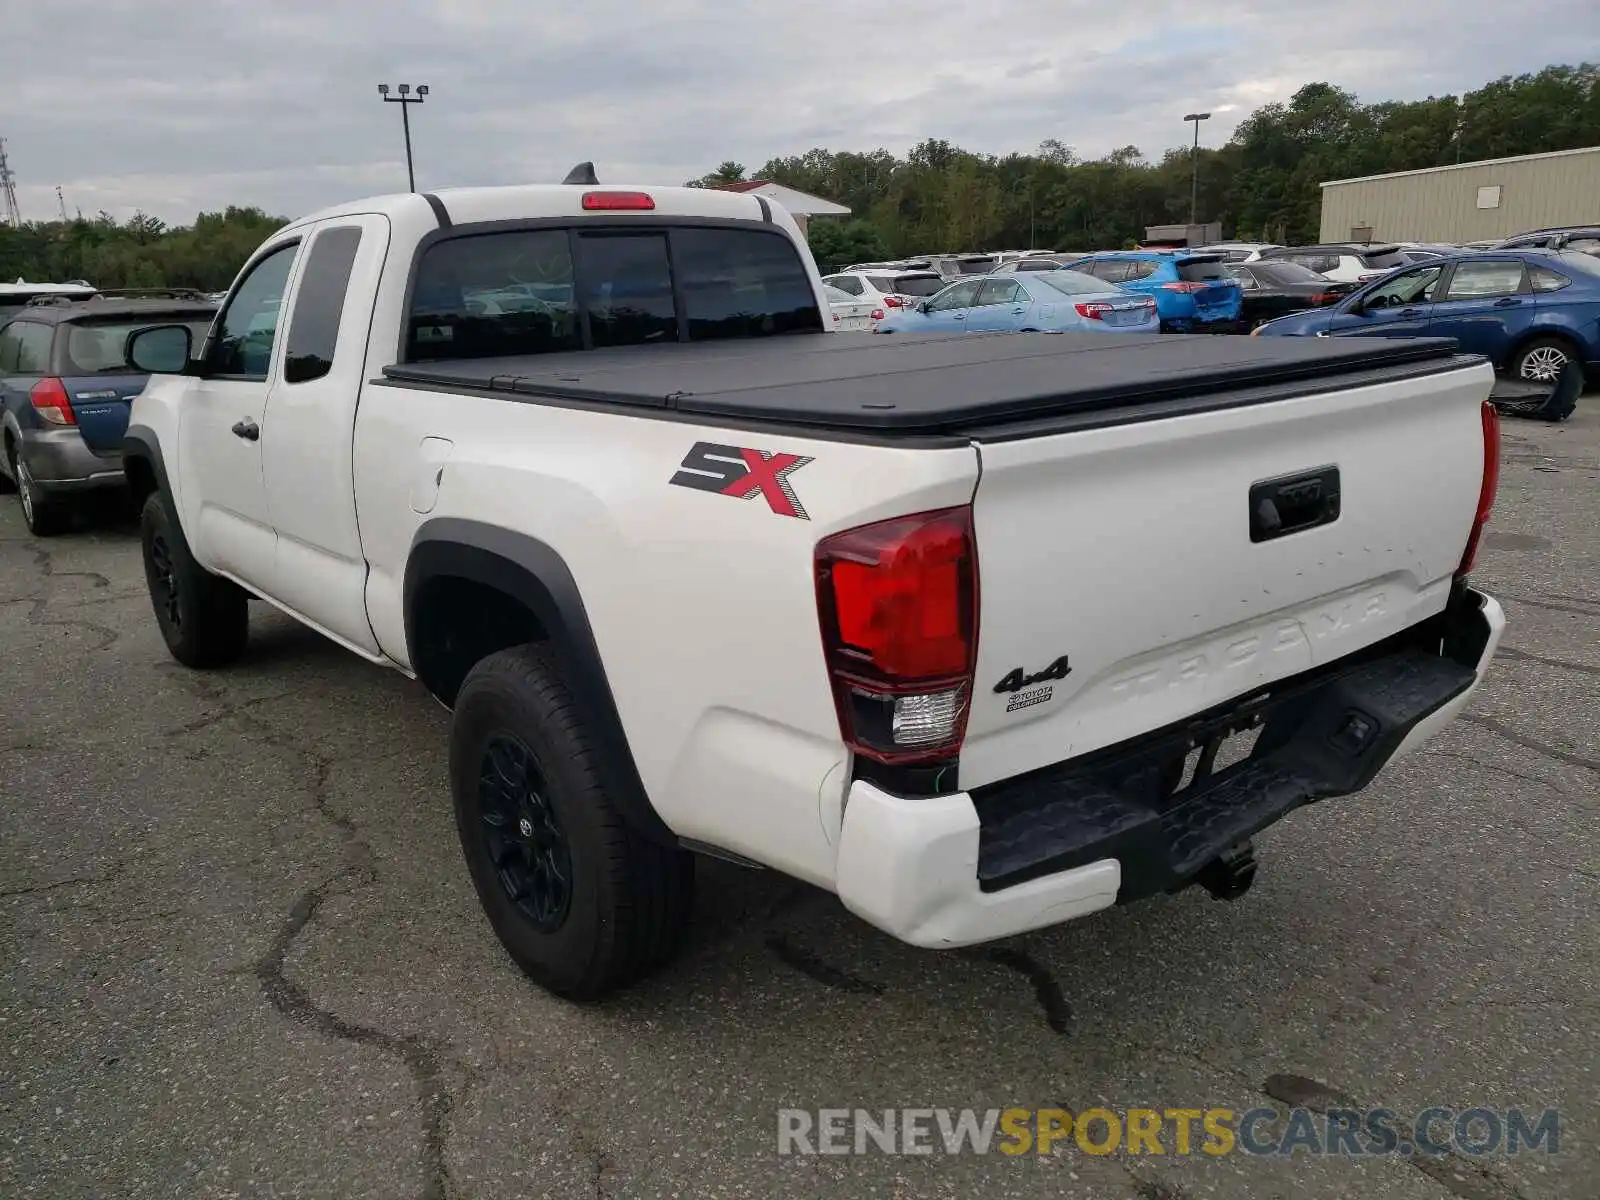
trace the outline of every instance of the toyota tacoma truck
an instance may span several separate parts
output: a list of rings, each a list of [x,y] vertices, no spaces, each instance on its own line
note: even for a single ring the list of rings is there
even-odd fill
[[[1252,836],[1300,806],[1354,793],[1457,715],[1484,674],[1505,626],[1501,606],[1468,582],[1498,481],[1491,366],[1441,340],[1208,338],[1010,334],[886,338],[832,332],[821,280],[793,218],[761,197],[713,190],[602,185],[580,168],[563,184],[402,194],[331,207],[280,229],[245,264],[201,345],[182,324],[137,333],[126,351],[153,378],[136,401],[124,448],[155,617],[170,653],[189,668],[219,668],[246,652],[249,599],[263,599],[364,658],[407,674],[452,711],[448,772],[464,859],[491,926],[520,968],[557,995],[594,998],[669,958],[687,921],[697,854],[770,868],[829,890],[865,921],[918,947],[951,948],[1006,937],[1197,883],[1221,898],[1243,893],[1257,869]]]

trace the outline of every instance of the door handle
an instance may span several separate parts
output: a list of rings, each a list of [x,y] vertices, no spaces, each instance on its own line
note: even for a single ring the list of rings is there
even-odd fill
[[[259,426],[252,419],[244,418],[232,426],[233,434],[243,439],[254,442],[258,440],[260,433]]]
[[[952,319],[957,320],[966,320],[966,313],[952,313]]]
[[[1411,318],[1420,315],[1420,310],[1415,308],[1406,308],[1401,310],[1397,315],[1403,318]]]
[[[1026,313],[1027,309],[1021,305],[1017,307],[1014,307],[1012,311],[1013,315],[1022,315]]]
[[[1510,296],[1501,298],[1495,302],[1495,307],[1507,307],[1520,305],[1521,301],[1518,297]]]

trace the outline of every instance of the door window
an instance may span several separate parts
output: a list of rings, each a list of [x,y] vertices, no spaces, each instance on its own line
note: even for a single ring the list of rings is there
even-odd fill
[[[1230,264],[1226,269],[1227,274],[1240,283],[1244,290],[1258,290],[1259,286],[1253,274],[1245,267]]]
[[[1523,266],[1521,262],[1511,260],[1462,262],[1455,269],[1443,300],[1466,300],[1513,295],[1521,291],[1523,283]]]
[[[307,382],[325,377],[332,369],[339,329],[356,255],[360,245],[361,231],[358,226],[337,226],[320,231],[313,241],[299,282],[286,345],[284,380],[290,384]]]
[[[233,294],[216,328],[216,340],[210,349],[207,366],[210,374],[252,380],[264,380],[267,375],[280,317],[280,310],[290,272],[298,250],[298,242],[274,250],[257,262]]]
[[[928,302],[930,311],[946,311],[973,307],[982,280],[973,280],[953,285]]]
[[[986,306],[1007,304],[1018,298],[1020,288],[1014,280],[990,278],[982,282],[976,302],[978,306]]]
[[[1431,301],[1442,272],[1442,266],[1432,265],[1403,273],[1389,280],[1366,295],[1363,303],[1366,308],[1396,307],[1421,302]]]

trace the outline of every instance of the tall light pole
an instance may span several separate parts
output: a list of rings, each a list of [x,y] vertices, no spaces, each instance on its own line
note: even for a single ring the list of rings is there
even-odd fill
[[[1196,224],[1197,218],[1198,174],[1198,138],[1200,122],[1209,118],[1211,114],[1207,112],[1186,114],[1183,119],[1194,124],[1194,138],[1191,159],[1192,167],[1190,225]]]
[[[409,131],[409,105],[422,103],[429,92],[428,85],[418,85],[413,96],[411,85],[402,83],[396,86],[397,95],[391,95],[389,84],[379,83],[378,90],[384,102],[400,103],[401,109],[405,142],[409,190],[415,192],[415,188],[411,141]]]

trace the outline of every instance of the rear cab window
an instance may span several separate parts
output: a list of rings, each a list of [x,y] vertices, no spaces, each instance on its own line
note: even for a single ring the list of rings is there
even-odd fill
[[[663,225],[612,227],[582,226],[460,234],[435,243],[423,252],[413,281],[404,352],[408,362],[551,353],[590,348],[821,332],[826,327],[807,270],[789,239],[780,233],[748,228]]]

